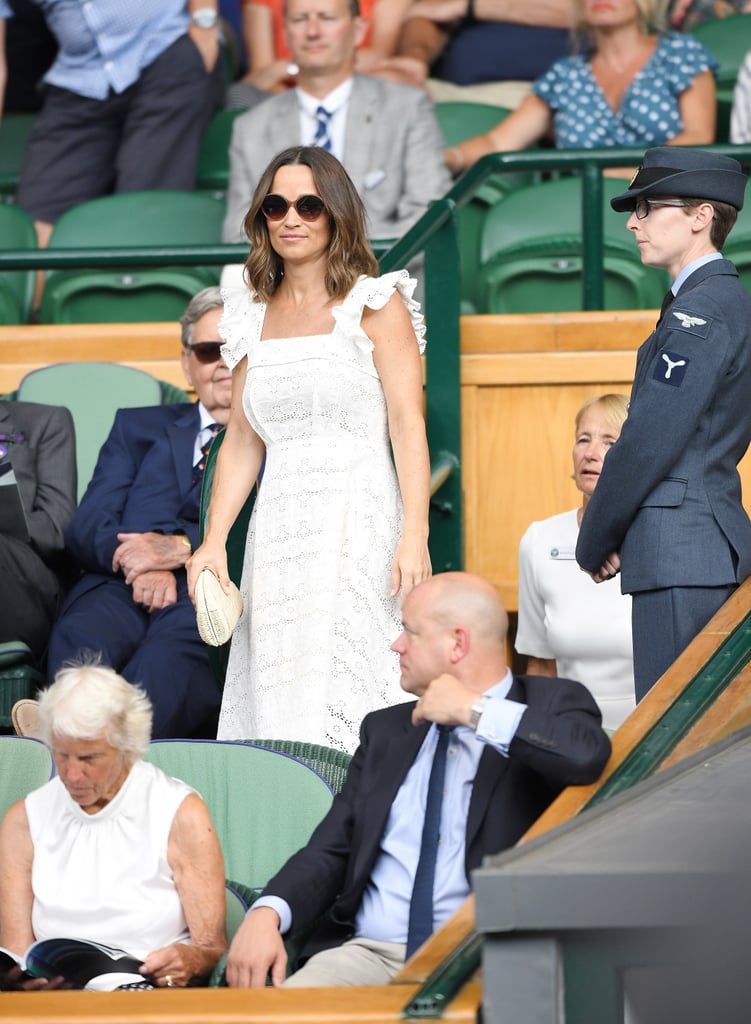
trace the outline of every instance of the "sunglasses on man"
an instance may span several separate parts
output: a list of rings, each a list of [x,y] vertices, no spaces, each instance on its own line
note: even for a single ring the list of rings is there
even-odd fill
[[[194,354],[197,360],[201,363],[206,364],[218,361],[221,357],[221,348],[223,343],[219,342],[200,342],[189,346],[189,351]]]
[[[300,218],[305,222],[311,223],[319,219],[325,209],[325,204],[319,196],[313,195],[305,195],[298,197],[292,204],[283,196],[276,194],[268,194],[263,200],[260,208],[267,220],[274,222],[280,221],[286,216],[290,206],[294,206]]]

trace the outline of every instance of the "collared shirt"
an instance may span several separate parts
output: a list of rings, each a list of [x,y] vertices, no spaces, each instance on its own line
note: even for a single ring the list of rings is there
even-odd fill
[[[454,727],[448,751],[441,817],[441,837],[437,855],[434,897],[434,928],[439,927],[470,894],[465,869],[466,827],[473,784],[484,745],[490,745],[505,757],[527,705],[506,699],[513,680],[510,670],[501,681],[485,692],[491,699],[484,708],[476,732],[464,726]],[[428,730],[424,741],[393,802],[381,842],[381,848],[357,915],[355,925],[356,934],[379,941],[406,942],[410,902],[419,853],[429,778],[438,737],[438,728],[434,725]],[[283,934],[291,927],[291,911],[285,900],[268,895],[257,901],[253,907],[270,906],[280,915],[280,928]]]
[[[299,87],[296,89],[300,114],[300,137],[306,145],[312,145],[316,133],[318,121],[317,108],[322,105],[329,113],[328,133],[332,143],[331,153],[342,162],[344,154],[347,109],[354,79],[350,77],[325,97],[321,99],[312,96]]]
[[[682,285],[688,277],[702,266],[710,262],[724,258],[720,252],[712,252],[696,259],[687,264],[679,273],[671,287],[674,295],[677,295]]]
[[[199,400],[198,404],[200,420],[200,427],[194,445],[194,452],[193,465],[195,466],[201,460],[202,454],[202,447],[211,437],[214,423],[216,422],[203,404]]]
[[[138,79],[142,71],[189,29],[189,21],[186,0],[75,0],[33,0],[43,12],[49,28],[59,43],[59,52],[44,80],[48,83],[93,99],[105,99],[111,90],[120,94]],[[0,0],[0,19],[12,17],[13,13],[7,0]]]

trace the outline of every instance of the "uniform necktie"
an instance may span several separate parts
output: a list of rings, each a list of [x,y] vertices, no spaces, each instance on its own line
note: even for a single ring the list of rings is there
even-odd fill
[[[316,111],[317,121],[316,132],[312,144],[330,152],[332,148],[332,142],[329,133],[329,122],[332,115],[324,106],[319,105]]]
[[[660,316],[658,320],[658,325],[665,313],[676,297],[671,289],[669,289],[663,299],[660,311]]]
[[[222,428],[220,424],[212,423],[206,426],[211,430],[211,434],[202,446],[200,457],[193,468],[192,479],[191,486],[195,486],[202,478],[205,467],[208,454],[214,440]]]
[[[428,784],[425,814],[419,858],[415,875],[410,906],[406,953],[407,959],[421,946],[432,933],[434,916],[433,895],[437,854],[440,835],[440,825],[447,752],[452,727],[439,725],[437,742]]]

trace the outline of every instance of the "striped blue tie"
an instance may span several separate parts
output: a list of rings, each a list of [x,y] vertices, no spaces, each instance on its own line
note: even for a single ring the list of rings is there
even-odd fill
[[[315,135],[313,141],[314,145],[331,152],[332,144],[328,129],[329,127],[329,121],[332,115],[324,106],[319,105],[316,112],[318,118]]]

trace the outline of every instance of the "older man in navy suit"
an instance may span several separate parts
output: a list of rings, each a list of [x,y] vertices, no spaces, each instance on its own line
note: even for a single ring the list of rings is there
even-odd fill
[[[79,657],[86,651],[99,652],[103,662],[146,690],[154,707],[154,737],[215,736],[220,692],[209,665],[207,651],[197,632],[194,606],[189,600],[184,565],[198,541],[201,476],[206,447],[229,417],[232,377],[221,356],[217,326],[224,309],[219,288],[206,289],[194,297],[182,318],[182,365],[187,380],[197,391],[198,403],[120,410],[99,457],[93,478],[66,532],[66,545],[85,572],[70,592],[51,636],[48,667],[51,680],[64,661]]]
[[[391,647],[400,655],[401,686],[419,699],[367,714],[345,786],[307,844],[284,865],[249,912],[233,941],[226,966],[230,986],[263,987],[270,970],[273,984],[283,983],[287,958],[281,934],[300,935],[316,929],[303,953],[311,959],[285,983],[296,986],[386,983],[439,924],[443,923],[470,893],[469,874],[485,856],[513,845],[566,785],[592,783],[602,771],[611,750],[596,703],[582,684],[571,680],[512,675],[506,664],[507,613],[489,582],[467,573],[444,573],[423,582],[406,597],[402,608],[403,631]]]
[[[597,487],[584,513],[576,553],[578,562],[598,582],[621,571],[623,592],[632,594],[633,637],[636,696],[640,700],[751,571],[751,523],[743,507],[737,466],[751,441],[751,298],[741,284],[734,266],[720,251],[743,203],[746,178],[737,160],[698,150],[660,147],[648,151],[628,190],[610,201],[614,209],[631,213],[626,225],[634,234],[644,264],[667,269],[673,281],[654,332],[639,349],[628,417],[619,439],[608,453]]]

